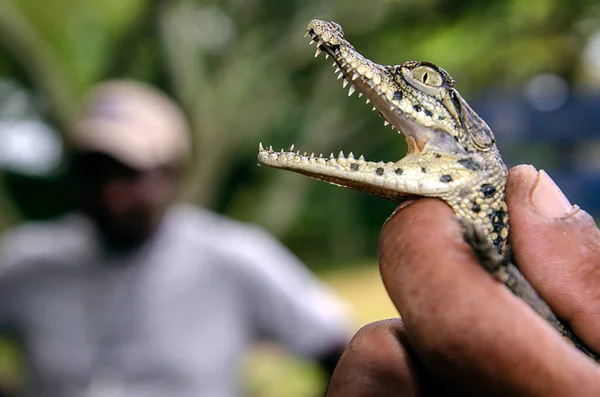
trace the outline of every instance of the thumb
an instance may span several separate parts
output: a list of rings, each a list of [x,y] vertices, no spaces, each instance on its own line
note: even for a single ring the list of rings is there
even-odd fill
[[[531,166],[517,166],[510,171],[507,186],[507,197],[511,226],[510,241],[516,261],[522,272],[540,294],[561,318],[569,322],[576,334],[594,350],[600,351],[600,234],[592,217],[577,206],[573,206],[545,171],[537,171]]]

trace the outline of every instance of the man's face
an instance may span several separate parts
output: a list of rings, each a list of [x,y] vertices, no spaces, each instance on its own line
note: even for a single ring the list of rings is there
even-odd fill
[[[75,163],[79,186],[82,192],[82,206],[94,219],[107,240],[111,243],[121,246],[132,246],[140,244],[152,235],[159,223],[166,209],[173,199],[176,191],[177,173],[173,168],[161,167],[143,171],[135,170],[105,155],[94,153],[82,154]]]

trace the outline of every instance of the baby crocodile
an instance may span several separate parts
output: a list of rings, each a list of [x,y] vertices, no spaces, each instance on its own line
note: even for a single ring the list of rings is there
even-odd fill
[[[413,196],[437,197],[445,201],[452,207],[465,229],[465,238],[487,270],[530,306],[584,353],[598,361],[600,357],[578,339],[567,323],[558,318],[510,260],[511,256],[507,244],[509,227],[505,191],[507,169],[496,146],[496,139],[490,128],[470,107],[455,88],[454,80],[446,71],[432,63],[409,61],[400,65],[384,66],[365,58],[345,39],[341,26],[334,22],[313,20],[308,25],[306,34],[316,46],[316,56],[322,53],[333,58],[333,67],[351,96],[356,91],[378,110],[385,123],[405,136],[408,146],[407,156],[395,162],[374,162],[341,153],[337,157],[332,154],[328,157],[301,154],[292,147],[287,151],[274,151],[270,146],[267,150],[259,144],[258,162],[272,167],[286,169],[334,184],[399,202]]]

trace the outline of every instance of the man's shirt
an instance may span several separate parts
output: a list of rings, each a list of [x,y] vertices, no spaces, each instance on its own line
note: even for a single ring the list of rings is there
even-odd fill
[[[104,249],[97,231],[89,219],[80,214],[71,214],[53,222],[25,224],[10,231],[4,236],[0,250],[0,326],[15,331],[22,340],[31,373],[26,395],[41,397],[101,396],[106,397],[194,396],[231,397],[240,395],[240,372],[245,352],[253,341],[266,339],[281,343],[292,352],[309,357],[319,356],[348,338],[350,327],[347,308],[276,240],[260,228],[226,219],[217,214],[178,204],[169,210],[156,234],[140,248],[127,254],[115,254]]]

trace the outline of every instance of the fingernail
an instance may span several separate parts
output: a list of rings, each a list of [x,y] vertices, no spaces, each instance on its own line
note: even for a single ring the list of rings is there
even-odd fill
[[[416,199],[408,199],[399,204],[398,206],[386,220],[385,219],[384,225],[392,218],[393,218],[395,214],[404,208],[417,201]]]
[[[538,171],[538,178],[536,184],[533,189],[531,195],[531,200],[534,207],[543,215],[550,218],[560,218],[565,216],[570,213],[573,207],[571,203],[560,189],[547,173],[543,170]]]
[[[397,207],[390,216],[390,218],[394,216],[396,213],[405,208],[411,204],[417,201],[416,199],[407,199],[398,205]]]

